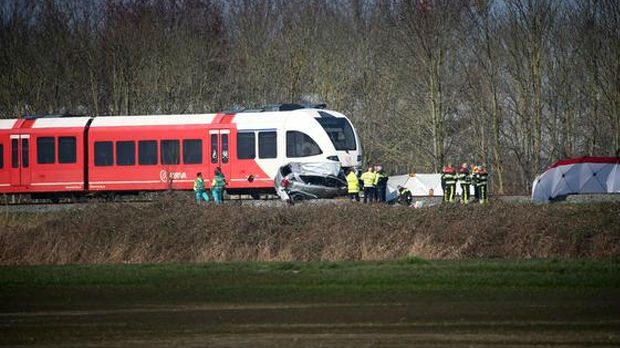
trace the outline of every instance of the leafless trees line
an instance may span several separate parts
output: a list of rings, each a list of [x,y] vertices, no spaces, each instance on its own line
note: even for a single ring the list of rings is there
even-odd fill
[[[620,3],[615,0],[577,0],[573,1],[535,0],[340,0],[245,0],[107,1],[51,0],[6,0],[0,6],[0,116],[5,118],[30,113],[143,114],[213,112],[237,105],[252,106],[280,102],[322,102],[350,116],[363,139],[366,163],[380,163],[395,172],[438,170],[444,163],[474,162],[489,166],[495,190],[505,193],[527,193],[534,176],[557,158],[587,155],[620,155]]]

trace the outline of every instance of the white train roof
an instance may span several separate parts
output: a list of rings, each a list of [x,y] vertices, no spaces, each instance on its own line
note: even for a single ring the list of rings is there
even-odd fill
[[[279,123],[294,122],[296,117],[303,117],[306,119],[313,119],[321,116],[318,112],[324,112],[336,117],[345,117],[341,113],[329,110],[306,108],[308,109],[301,109],[290,111],[259,112],[255,113],[251,112],[244,112],[236,114],[235,115],[233,122],[237,124],[238,128],[242,130],[247,129],[259,129],[266,125],[275,125]]]
[[[180,115],[155,115],[133,116],[117,116],[95,117],[90,127],[92,128],[103,127],[128,126],[149,126],[172,125],[183,125],[206,124],[210,124],[215,117],[215,114],[184,114]]]
[[[12,129],[17,121],[19,120],[15,119],[0,119],[0,129]]]
[[[131,116],[101,116],[92,118],[91,128],[106,127],[139,126],[194,125],[211,124],[215,119],[218,114],[181,114],[177,115],[153,115]],[[291,122],[295,117],[310,118],[320,117],[319,112],[325,112],[336,117],[345,117],[341,113],[330,110],[307,108],[289,111],[243,112],[234,114],[232,122],[236,124],[238,129],[242,130],[271,128],[287,122]],[[31,128],[58,128],[85,127],[91,117],[53,117],[49,118],[36,118]],[[12,129],[18,121],[18,119],[0,119],[0,129]]]
[[[81,127],[85,127],[90,117],[60,117],[56,118],[39,118],[34,121],[32,128],[62,128]]]
[[[250,130],[255,129],[257,130],[267,128],[272,128],[281,124],[284,124],[291,116],[290,112],[262,112],[258,113],[241,113],[235,114],[233,121],[237,126],[237,129],[242,130]]]

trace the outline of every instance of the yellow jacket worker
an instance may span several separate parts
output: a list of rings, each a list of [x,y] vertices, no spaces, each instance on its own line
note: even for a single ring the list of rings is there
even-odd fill
[[[358,202],[360,201],[359,195],[360,189],[359,180],[356,174],[355,169],[351,168],[346,178],[347,180],[348,190],[348,194],[352,201],[354,200]]]
[[[362,174],[360,178],[363,182],[364,186],[364,203],[372,203],[375,199],[375,186],[376,174],[372,165],[367,171]]]

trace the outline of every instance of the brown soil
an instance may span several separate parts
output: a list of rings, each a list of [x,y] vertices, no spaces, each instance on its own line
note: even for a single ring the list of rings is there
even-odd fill
[[[0,345],[19,346],[37,346],[94,347],[113,346],[136,347],[168,346],[201,347],[211,346],[224,347],[408,347],[416,346],[433,347],[459,346],[482,347],[587,347],[620,346],[620,303],[616,294],[587,298],[577,295],[554,297],[547,295],[509,296],[460,296],[456,294],[445,296],[421,296],[398,299],[386,303],[300,304],[220,304],[149,307],[83,311],[77,308],[63,310],[0,314]]]

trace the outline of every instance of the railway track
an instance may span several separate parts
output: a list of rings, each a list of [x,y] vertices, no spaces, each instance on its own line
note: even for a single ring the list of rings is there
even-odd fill
[[[128,198],[113,200],[94,200],[76,201],[62,200],[57,203],[51,203],[47,200],[23,201],[19,202],[7,203],[5,199],[0,205],[0,213],[45,213],[70,210],[79,210],[93,205],[124,204],[139,205],[153,202],[155,198]],[[260,207],[283,207],[289,204],[273,197],[265,197],[261,199],[253,199],[248,196],[228,196],[224,204]],[[607,202],[620,202],[620,194],[595,194],[591,195],[577,195],[569,196],[558,204],[577,204]],[[501,201],[513,204],[526,204],[531,203],[530,196],[522,196],[492,196],[489,201]],[[344,198],[310,200],[300,203],[310,205],[331,204],[336,205],[347,204],[350,200]],[[414,197],[414,203],[418,201],[417,207],[427,207],[436,205],[441,203],[442,197]]]
[[[66,198],[53,202],[49,199],[31,199],[23,197],[8,197],[0,198],[0,213],[7,212],[43,213],[68,210],[76,210],[83,209],[90,206],[97,205],[105,206],[111,204],[129,204],[136,205],[152,203],[158,199],[162,198],[162,194],[152,194],[147,196],[127,196],[105,197],[94,197]],[[257,206],[272,206],[287,205],[274,195],[261,196],[261,198],[255,199],[248,195],[233,195],[225,197],[226,204],[235,204]],[[187,193],[189,196],[194,194]]]

